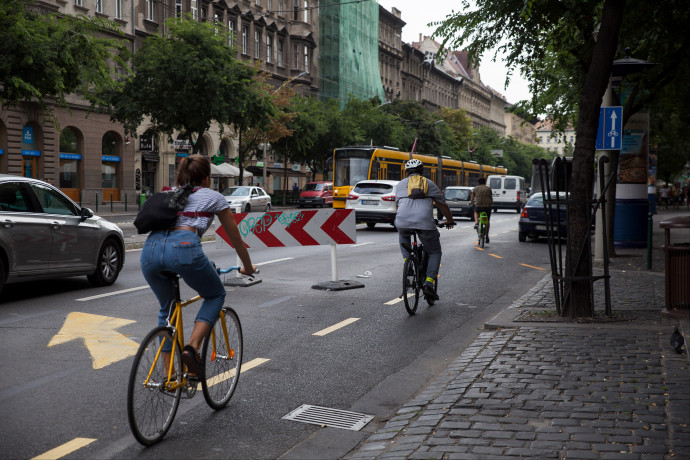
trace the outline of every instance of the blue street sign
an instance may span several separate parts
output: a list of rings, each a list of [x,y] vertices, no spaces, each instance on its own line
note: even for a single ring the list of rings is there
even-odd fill
[[[596,141],[596,150],[620,150],[622,143],[622,106],[616,106],[614,107],[601,107]]]

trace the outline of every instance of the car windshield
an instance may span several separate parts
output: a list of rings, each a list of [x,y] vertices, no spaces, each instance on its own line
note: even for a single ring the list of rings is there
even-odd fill
[[[221,193],[225,196],[248,196],[250,192],[250,187],[230,187],[225,190]]]
[[[381,195],[393,192],[393,185],[389,184],[375,183],[361,183],[356,185],[353,191],[356,193],[367,194],[379,194]]]
[[[543,202],[546,195],[545,193],[539,193],[532,196],[529,200],[527,204],[529,206],[543,206]],[[554,192],[550,194],[553,200],[560,199],[564,205],[567,198],[567,193],[563,192],[558,192],[558,198]]]
[[[452,200],[469,201],[470,195],[470,189],[446,189],[444,195],[447,200]]]
[[[305,191],[322,191],[324,186],[325,185],[321,184],[308,183],[305,187]]]

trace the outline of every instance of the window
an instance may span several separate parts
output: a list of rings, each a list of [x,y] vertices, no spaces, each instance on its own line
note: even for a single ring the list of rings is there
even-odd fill
[[[234,19],[229,19],[228,24],[228,28],[230,36],[229,39],[229,43],[232,47],[236,44],[236,40],[235,36],[236,32],[236,28]]]
[[[146,19],[150,21],[154,21],[155,17],[154,16],[154,0],[146,0]]]
[[[198,7],[197,0],[191,0],[191,10],[193,19],[198,19]]]
[[[97,13],[103,13],[103,0],[96,0],[95,8]]]
[[[261,32],[257,30],[256,32],[255,30],[255,51],[254,55],[256,59],[260,59],[260,52],[261,36]]]
[[[246,55],[247,53],[248,55],[248,27],[243,25],[242,30],[242,53]]]
[[[284,41],[281,39],[279,39],[278,44],[278,52],[277,61],[278,66],[283,66],[283,57]]]
[[[175,15],[177,18],[181,18],[183,13],[182,6],[182,0],[175,0]]]
[[[298,20],[299,18],[299,4],[300,0],[293,0],[293,18],[294,20]]]
[[[270,10],[272,9],[272,0],[267,0],[267,9]]]
[[[258,6],[261,6],[261,0],[255,0],[255,4]]]
[[[303,16],[303,20],[306,24],[307,23],[309,22],[308,13],[309,13],[308,6],[308,1],[306,0],[304,0],[303,5],[304,5]]]
[[[75,0],[75,5],[81,7],[83,6],[83,0]]]
[[[298,68],[299,66],[299,47],[296,43],[294,46],[294,68]]]
[[[273,37],[269,35],[267,35],[266,40],[266,61],[267,63],[271,63],[272,61],[273,47]]]
[[[309,72],[309,58],[308,47],[305,45],[303,50],[304,54],[304,70],[308,72]]]
[[[122,17],[122,3],[121,5],[122,0],[115,0],[115,18],[117,19],[121,19]]]

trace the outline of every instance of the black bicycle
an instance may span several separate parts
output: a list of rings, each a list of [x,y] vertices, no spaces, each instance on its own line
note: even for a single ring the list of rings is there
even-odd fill
[[[403,270],[403,288],[402,297],[407,311],[409,315],[414,315],[417,309],[420,293],[427,278],[428,254],[424,249],[422,242],[418,240],[416,230],[413,235],[412,247],[402,242],[402,246],[411,254],[405,259]],[[436,299],[430,296],[424,295],[424,297],[429,306],[434,305]],[[446,221],[439,221],[435,219],[436,226],[441,228],[446,226]],[[434,294],[437,290],[439,281],[439,275],[437,275],[434,285]]]

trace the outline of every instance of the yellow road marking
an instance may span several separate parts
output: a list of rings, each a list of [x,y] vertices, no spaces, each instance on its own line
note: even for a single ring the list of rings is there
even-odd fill
[[[75,438],[75,439],[33,458],[32,460],[51,460],[58,459],[67,455],[97,440],[96,439],[84,438]]]
[[[330,327],[314,333],[313,335],[318,336],[324,336],[332,332],[348,325],[359,320],[361,318],[349,318]]]
[[[535,269],[541,270],[545,270],[547,269],[538,267],[525,264],[520,263],[520,265],[524,265],[523,266]]]
[[[484,248],[476,247],[475,249],[482,251],[486,250]]]
[[[490,256],[501,259],[504,258],[495,254],[489,254]]]
[[[93,369],[98,369],[102,368],[136,354],[139,344],[115,330],[119,328],[135,322],[134,320],[97,315],[79,312],[72,312],[67,317],[61,329],[49,342],[48,347],[59,345],[73,340],[82,339],[92,358]]]
[[[235,375],[235,369],[231,369],[231,370],[213,377],[207,380],[207,385],[210,387],[231,378]],[[256,358],[246,363],[243,363],[241,367],[241,374],[254,368],[271,360],[270,359],[264,358]],[[198,385],[198,390],[202,390],[202,385],[200,382]]]

